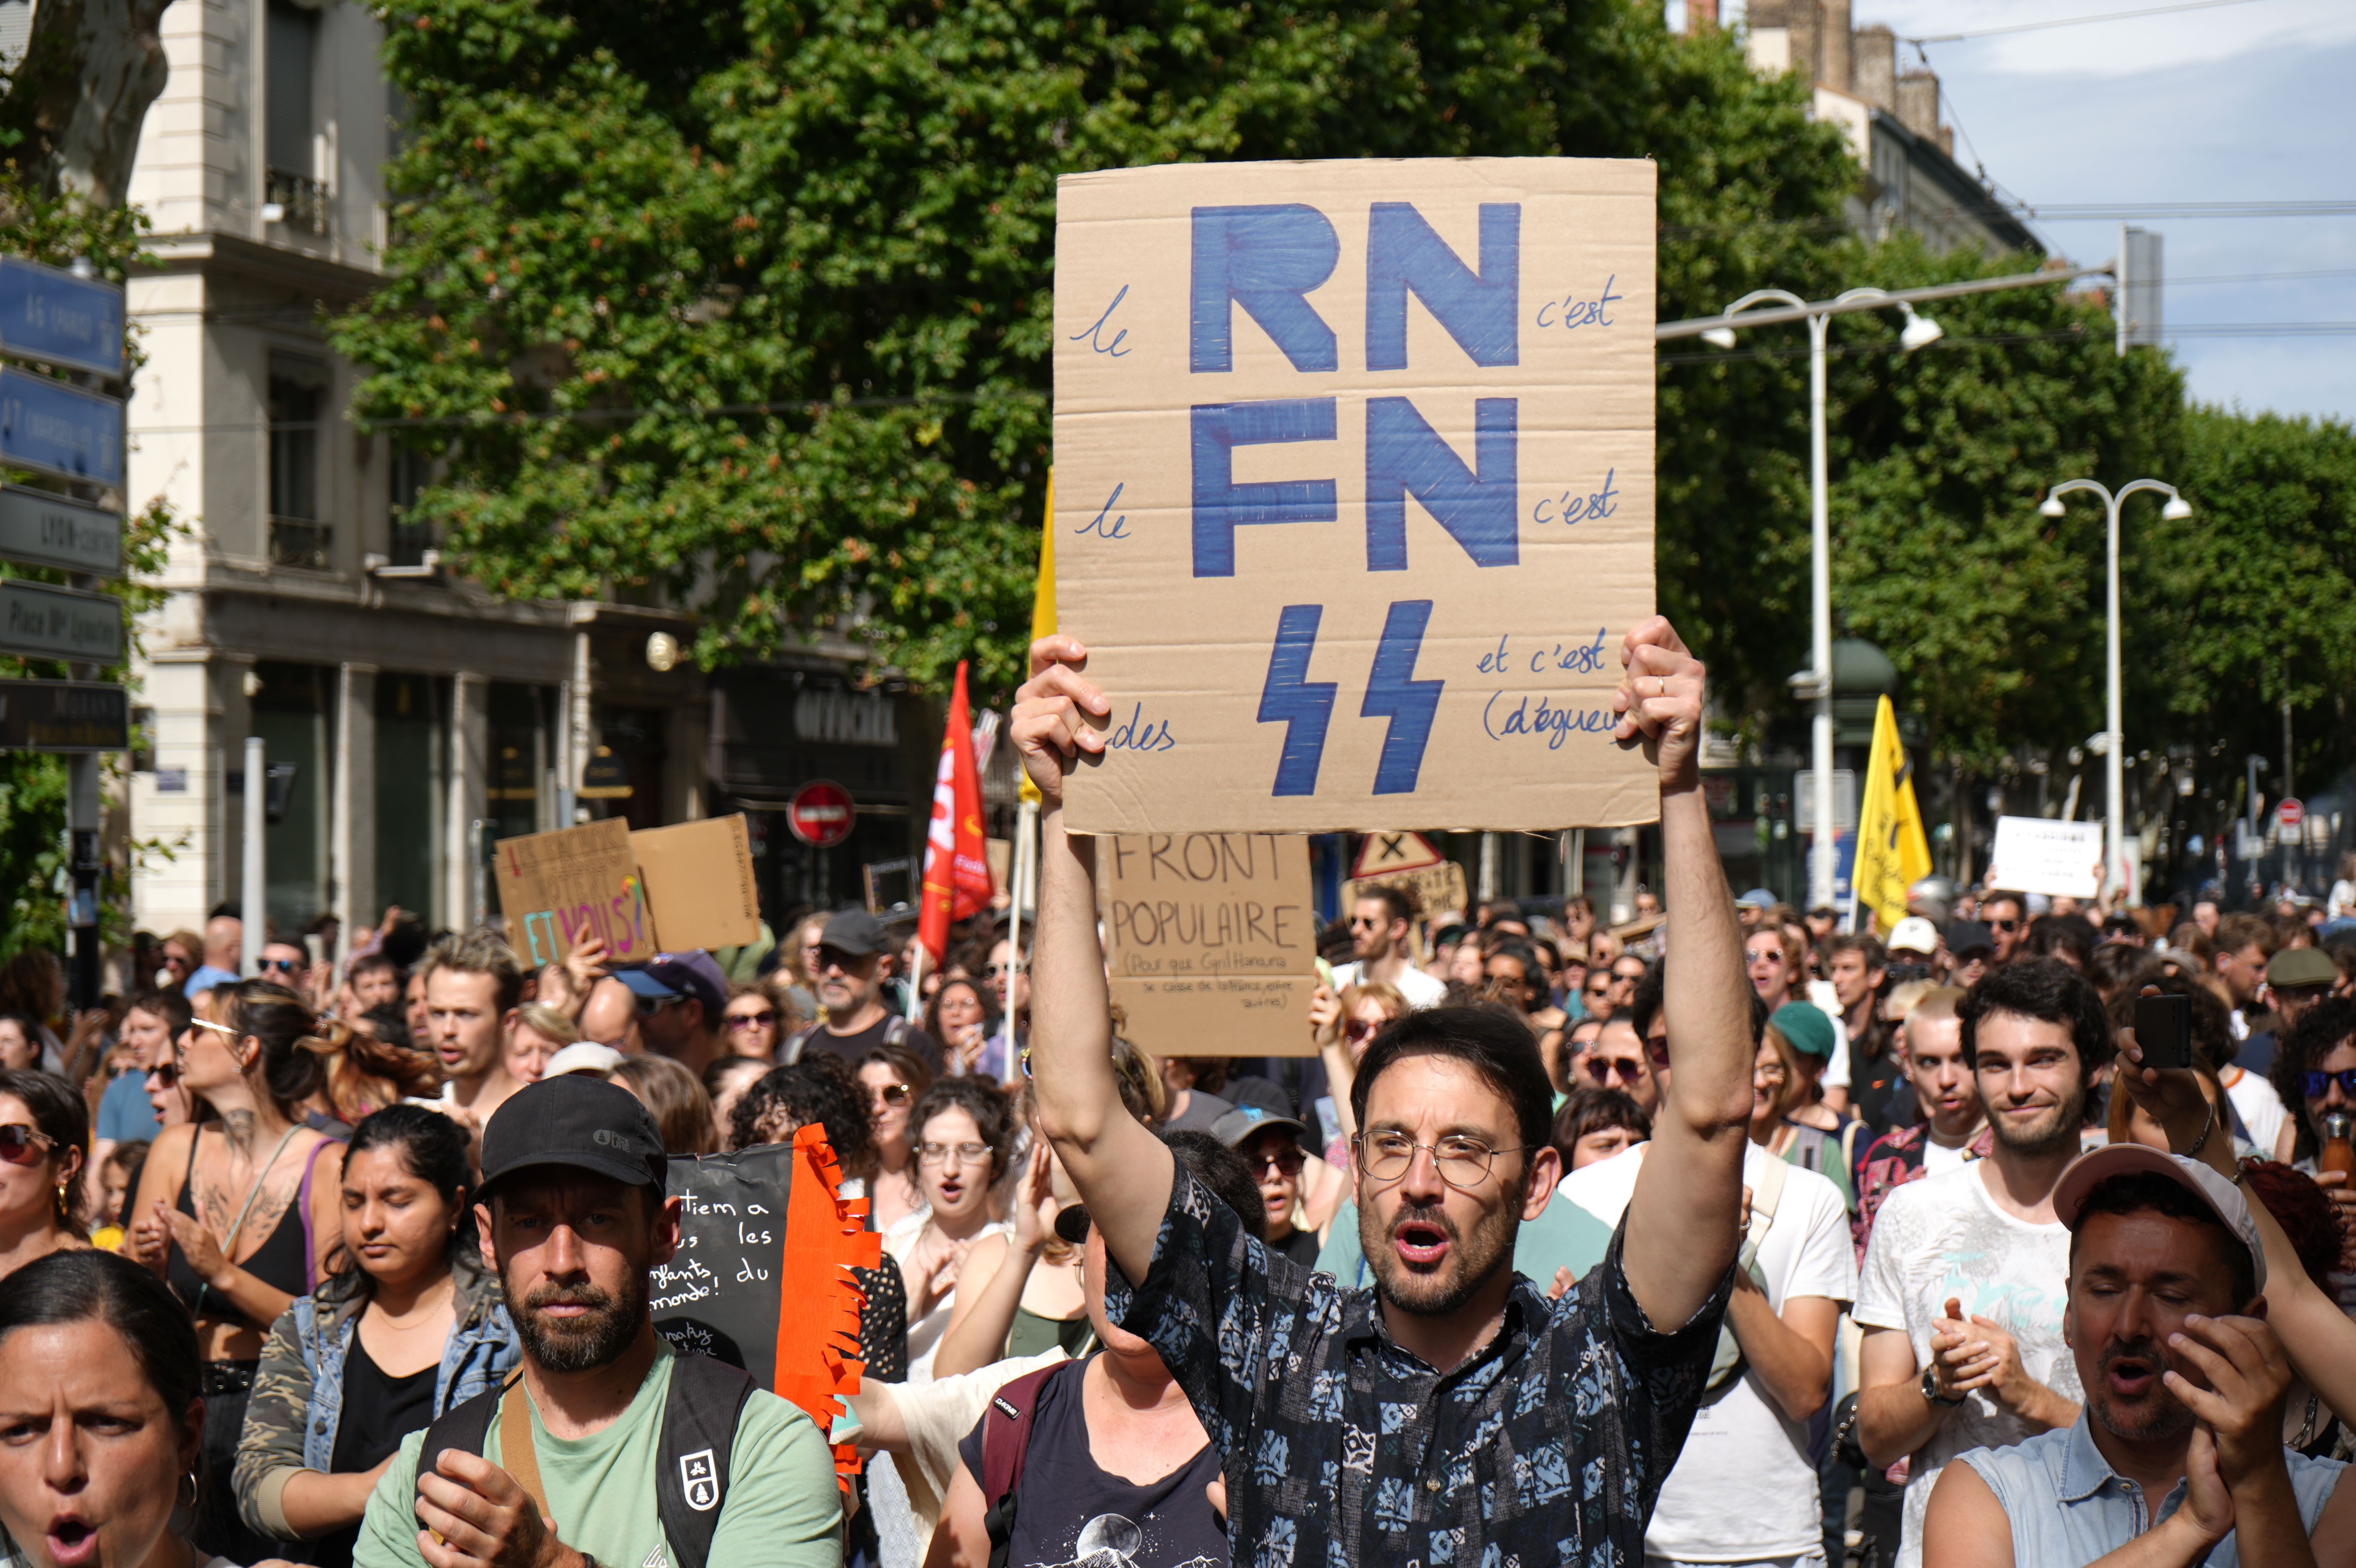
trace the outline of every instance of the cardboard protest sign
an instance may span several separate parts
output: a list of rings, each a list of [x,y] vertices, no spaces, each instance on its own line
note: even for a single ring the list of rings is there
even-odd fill
[[[1444,861],[1436,866],[1347,880],[1343,891],[1344,911],[1353,908],[1364,891],[1377,886],[1403,887],[1413,893],[1424,919],[1432,920],[1452,912],[1461,914],[1469,908],[1469,887],[1462,865],[1453,861]]]
[[[1098,845],[1098,864],[1108,945],[1111,998],[1125,1012],[1127,1039],[1156,1055],[1313,1055],[1307,1008],[1314,986],[1317,925],[1305,838],[1265,833],[1126,836],[1107,838]]]
[[[1990,862],[1991,886],[2022,892],[2093,899],[2098,896],[2103,874],[2104,832],[2103,824],[2013,816],[1999,816]]]
[[[760,939],[760,912],[746,819],[742,813],[630,833],[629,839],[655,925],[666,950],[712,949],[748,944]]]
[[[529,965],[561,962],[586,933],[603,938],[611,962],[630,963],[649,959],[659,950],[626,821],[609,818],[551,832],[499,840],[495,847],[496,875],[511,945]]]
[[[1655,168],[1644,160],[1474,159],[1178,165],[1067,176],[1058,183],[1055,430],[1058,624],[1090,648],[1088,673],[1114,700],[1105,756],[1080,769],[1066,791],[1069,825],[1087,833],[1376,829],[1401,819],[1497,830],[1632,824],[1657,817],[1657,790],[1640,757],[1610,742],[1620,637],[1654,609]]]

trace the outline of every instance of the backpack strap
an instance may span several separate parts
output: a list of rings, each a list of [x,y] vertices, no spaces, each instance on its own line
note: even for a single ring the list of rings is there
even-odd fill
[[[508,1379],[500,1383],[448,1410],[428,1424],[418,1458],[417,1477],[438,1473],[438,1458],[449,1449],[481,1456]],[[416,1488],[412,1501],[412,1516],[417,1503],[423,1500],[422,1488]]]
[[[776,1053],[776,1061],[781,1065],[790,1065],[798,1062],[808,1040],[822,1025],[811,1023],[796,1029],[782,1041]]]
[[[895,1046],[903,1045],[909,1037],[911,1027],[906,1019],[894,1012],[887,1018],[884,1038],[885,1043]]]
[[[659,1443],[656,1481],[657,1509],[677,1568],[705,1568],[729,1485],[732,1448],[743,1409],[757,1384],[744,1371],[702,1355],[675,1355]]]
[[[1044,1367],[1011,1381],[993,1394],[983,1418],[981,1488],[986,1509],[985,1522],[991,1546],[990,1568],[1006,1568],[1014,1519],[1016,1494],[1025,1467],[1027,1450],[1039,1396],[1046,1382],[1065,1367],[1084,1364],[1066,1361]]]

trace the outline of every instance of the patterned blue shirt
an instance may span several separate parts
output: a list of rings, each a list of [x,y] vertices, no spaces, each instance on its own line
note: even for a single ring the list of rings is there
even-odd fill
[[[1678,1332],[1656,1333],[1633,1297],[1621,1265],[1624,1230],[1614,1236],[1607,1257],[1558,1303],[1517,1275],[1500,1330],[1480,1354],[1444,1375],[1392,1342],[1372,1289],[1344,1291],[1249,1238],[1232,1211],[1181,1165],[1147,1281],[1135,1286],[1109,1267],[1105,1303],[1109,1319],[1151,1341],[1188,1397],[1225,1463],[1235,1568],[1549,1568],[1557,1563],[1636,1568],[1655,1500],[1685,1440],[1708,1376],[1731,1277]]]

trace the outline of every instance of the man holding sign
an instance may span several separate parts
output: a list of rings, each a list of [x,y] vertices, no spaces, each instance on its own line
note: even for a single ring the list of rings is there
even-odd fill
[[[1122,1106],[1110,1063],[1107,984],[1096,935],[1095,846],[1065,827],[1066,776],[1105,753],[1108,720],[1126,704],[1086,678],[1087,648],[1069,635],[1039,640],[1012,730],[1045,805],[1033,1054],[1039,1122],[1077,1187],[1108,1250],[1107,1313],[1155,1344],[1223,1456],[1233,1558],[1251,1565],[1639,1562],[1651,1506],[1683,1443],[1709,1369],[1735,1253],[1751,1058],[1747,984],[1697,770],[1706,674],[1664,619],[1652,617],[1624,637],[1610,738],[1656,767],[1676,983],[1666,998],[1672,1065],[1649,1157],[1607,1260],[1558,1302],[1512,1271],[1516,1228],[1545,1211],[1562,1170],[1548,1140],[1552,1093],[1527,1030],[1483,1009],[1428,1008],[1389,1025],[1369,1049],[1355,1087],[1360,1234],[1375,1285],[1348,1292],[1269,1252]]]

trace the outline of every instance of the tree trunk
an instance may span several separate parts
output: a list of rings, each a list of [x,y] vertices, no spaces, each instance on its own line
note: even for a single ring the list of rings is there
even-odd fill
[[[28,46],[0,119],[26,135],[23,162],[47,196],[75,196],[92,207],[123,206],[145,113],[165,87],[169,67],[156,27],[167,0],[38,0]]]

